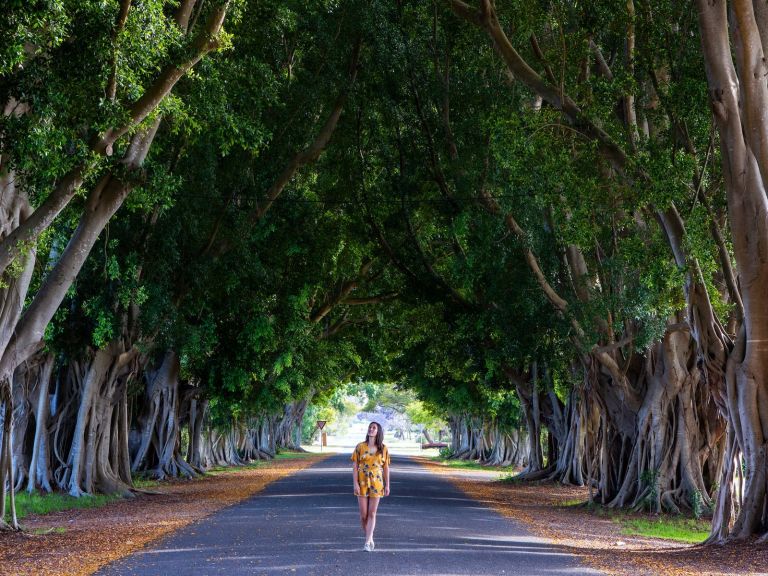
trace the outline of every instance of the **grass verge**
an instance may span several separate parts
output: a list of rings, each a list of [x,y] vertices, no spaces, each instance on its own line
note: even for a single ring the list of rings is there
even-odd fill
[[[17,517],[19,521],[25,517],[32,514],[42,515],[54,512],[79,509],[97,508],[122,498],[118,495],[109,495],[99,494],[77,498],[61,493],[32,493],[20,492],[15,495]],[[256,468],[269,460],[255,462],[241,467],[219,467],[209,470],[206,474],[216,475],[225,472],[241,469]],[[138,489],[145,489],[163,485],[162,481],[140,477],[134,479],[134,487]],[[275,460],[283,460],[305,458],[314,455],[310,453],[294,452],[282,452],[276,455]],[[10,505],[9,497],[6,497],[6,510]]]
[[[97,508],[106,504],[120,499],[120,495],[103,495],[83,496],[78,499],[67,494],[57,493],[46,494],[21,492],[15,495],[17,516],[19,520],[31,514],[48,514],[54,512],[76,509]],[[8,496],[6,498],[6,506],[10,505]]]
[[[318,454],[306,452],[282,451],[276,454],[273,460],[258,460],[242,466],[222,466],[214,467],[206,471],[204,475],[217,475],[225,472],[257,468],[273,461],[296,459],[302,459],[317,455]]]
[[[429,458],[429,460],[438,464],[453,468],[469,470],[478,470],[503,472],[512,474],[516,473],[515,467],[509,466],[504,467],[496,466],[482,465],[475,461],[467,460],[460,460],[446,459],[439,456]]]
[[[133,480],[133,487],[139,489],[143,489],[152,488],[161,485],[162,481],[157,480],[149,478],[141,477],[134,477]]]
[[[701,543],[708,537],[711,529],[711,521],[683,516],[662,515],[649,517],[631,513],[626,510],[608,508],[596,503],[589,503],[583,499],[573,499],[562,502],[559,506],[565,508],[583,508],[600,517],[606,517],[610,519],[621,527],[621,533],[627,536],[637,536],[664,539],[693,544]]]
[[[629,517],[617,519],[621,525],[623,534],[666,539],[693,544],[701,543],[709,536],[711,525],[709,520],[697,520],[692,518],[662,517],[655,518],[637,518]]]
[[[31,534],[38,535],[61,534],[66,533],[66,528],[62,527],[55,527],[53,528],[37,528],[30,531]]]
[[[305,458],[315,456],[315,453],[309,452],[282,451],[276,454],[275,459],[278,460],[290,459],[301,458]]]

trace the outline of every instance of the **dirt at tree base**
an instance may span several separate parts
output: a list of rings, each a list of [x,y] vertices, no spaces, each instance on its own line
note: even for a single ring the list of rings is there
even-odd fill
[[[453,468],[421,458],[423,465],[432,471],[445,475],[449,481],[470,497],[482,502],[505,516],[523,522],[535,535],[550,539],[580,557],[584,563],[607,574],[619,576],[735,576],[768,576],[768,545],[749,542],[719,546],[688,545],[663,539],[625,535],[621,533],[620,526],[607,517],[599,515],[585,507],[571,506],[574,501],[588,499],[587,488],[547,483],[522,482],[518,483],[499,482],[472,471]]]
[[[133,553],[161,537],[226,507],[254,495],[271,483],[319,461],[329,455],[313,455],[300,458],[259,462],[258,466],[230,470],[191,480],[173,480],[150,489],[157,494],[141,494],[134,499],[123,499],[95,509],[72,510],[25,518],[22,523],[25,533],[0,533],[0,574],[7,576],[63,576],[79,576],[91,574],[108,563]],[[35,534],[49,529],[49,533]]]

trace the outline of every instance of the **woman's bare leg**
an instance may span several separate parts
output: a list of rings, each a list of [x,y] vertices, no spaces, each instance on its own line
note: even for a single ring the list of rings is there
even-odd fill
[[[367,531],[367,523],[369,511],[368,500],[368,496],[358,496],[358,500],[362,530],[365,532]]]
[[[368,512],[367,516],[366,535],[366,543],[370,543],[373,539],[373,533],[375,528],[376,518],[376,514],[380,498],[378,497],[369,497],[368,500],[369,500],[367,508]]]

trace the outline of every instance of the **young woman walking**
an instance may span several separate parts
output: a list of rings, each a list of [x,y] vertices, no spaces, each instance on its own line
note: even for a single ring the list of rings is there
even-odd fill
[[[362,527],[365,534],[365,541],[364,550],[371,552],[374,548],[373,533],[375,528],[376,516],[380,498],[390,494],[390,475],[389,468],[390,460],[388,450],[383,441],[383,428],[376,422],[370,422],[365,440],[357,445],[352,455],[353,467],[353,480],[354,494],[358,497],[358,501]]]

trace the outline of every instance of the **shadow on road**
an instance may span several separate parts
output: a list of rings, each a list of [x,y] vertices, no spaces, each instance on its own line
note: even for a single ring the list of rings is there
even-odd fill
[[[599,573],[580,565],[577,559],[555,545],[532,535],[523,527],[469,498],[449,483],[406,457],[394,457],[392,464],[392,495],[381,502],[375,536],[376,549],[372,554],[361,550],[364,541],[352,488],[352,473],[348,455],[336,455],[273,485],[251,499],[223,510],[157,543],[156,548],[143,551],[109,566],[98,573],[104,575],[225,574],[229,576],[252,574],[361,575],[369,574],[446,576],[516,574],[523,575],[585,575]]]

